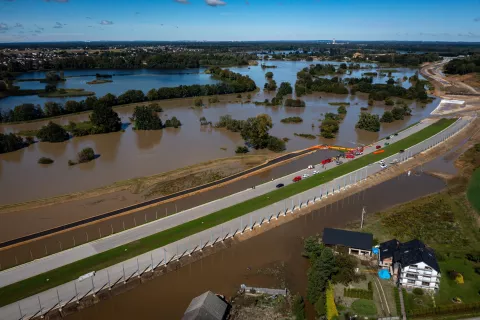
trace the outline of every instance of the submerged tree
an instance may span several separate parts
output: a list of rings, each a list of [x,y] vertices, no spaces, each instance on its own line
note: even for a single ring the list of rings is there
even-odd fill
[[[121,122],[119,117],[117,113],[113,111],[112,107],[107,103],[95,103],[92,114],[90,116],[90,120],[93,124],[95,133],[102,133],[115,132],[121,130]]]
[[[163,128],[163,125],[161,120],[155,111],[151,107],[143,106],[137,106],[134,111],[132,119],[133,119],[135,123],[134,125],[134,129],[139,130],[159,130]]]
[[[42,141],[45,142],[61,142],[65,141],[69,139],[69,136],[66,130],[61,126],[50,121],[47,125],[42,127],[38,132],[36,136]]]

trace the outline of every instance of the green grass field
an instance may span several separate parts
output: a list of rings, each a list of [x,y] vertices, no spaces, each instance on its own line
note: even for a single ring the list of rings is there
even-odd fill
[[[385,152],[377,155],[369,154],[337,167],[299,182],[232,206],[203,217],[178,226],[141,239],[132,243],[115,248],[25,280],[0,288],[0,307],[75,279],[84,274],[94,270],[99,270],[141,254],[163,246],[241,216],[310,189],[384,158],[397,153],[399,150],[408,148],[432,136],[446,128],[453,123],[456,119],[442,119],[437,122],[408,137],[403,139],[384,148]]]
[[[377,315],[377,311],[374,302],[370,300],[360,299],[358,299],[353,302],[351,306],[353,311],[359,315],[364,316],[375,316]]]
[[[440,262],[441,274],[440,290],[438,295],[436,298],[437,305],[443,305],[452,303],[452,298],[456,297],[460,297],[464,303],[470,303],[479,301],[480,297],[479,295],[480,285],[480,275],[476,273],[474,269],[475,267],[474,263],[465,259],[454,259]],[[461,273],[464,279],[464,284],[458,284],[448,276],[448,270],[454,270]]]
[[[467,197],[472,206],[474,207],[476,211],[480,213],[480,168],[477,168],[474,172],[471,178],[467,191]]]

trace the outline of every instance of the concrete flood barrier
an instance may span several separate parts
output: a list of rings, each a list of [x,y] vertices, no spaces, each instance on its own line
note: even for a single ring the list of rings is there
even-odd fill
[[[81,281],[75,280],[45,291],[4,307],[0,308],[0,319],[7,320],[29,319],[57,314],[72,304],[79,304],[88,299],[92,299],[103,292],[116,289],[120,286],[127,286],[134,281],[169,267],[194,254],[209,250],[234,238],[238,235],[258,228],[274,219],[279,219],[288,215],[295,215],[297,210],[310,206],[366,180],[366,179],[382,170],[379,164],[374,163],[299,194],[201,232],[165,246],[122,262],[102,270],[95,270],[95,275]],[[439,133],[407,149],[403,153],[392,155],[383,159],[385,163],[389,163],[396,159],[396,163],[407,161],[415,155],[423,152],[439,144],[457,133],[468,125],[475,118],[460,118],[450,126]]]

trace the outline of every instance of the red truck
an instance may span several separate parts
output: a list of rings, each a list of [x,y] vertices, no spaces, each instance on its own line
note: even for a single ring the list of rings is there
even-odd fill
[[[297,176],[295,177],[294,177],[292,181],[295,182],[297,182],[303,179],[302,178],[301,176]]]

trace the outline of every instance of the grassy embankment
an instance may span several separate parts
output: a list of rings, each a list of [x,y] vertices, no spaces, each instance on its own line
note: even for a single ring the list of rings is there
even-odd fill
[[[76,128],[79,129],[87,131],[91,130],[93,126],[91,122],[89,121],[85,121],[76,123]],[[17,135],[24,136],[37,136],[38,132],[40,129],[36,130],[23,130],[16,132]],[[71,132],[73,128],[69,125],[64,125],[62,126],[66,131]]]
[[[463,154],[458,161],[462,170],[461,174],[448,182],[447,190],[398,206],[387,211],[378,213],[368,217],[364,227],[364,231],[373,233],[374,237],[381,242],[395,238],[401,241],[408,241],[414,239],[420,239],[435,250],[441,271],[440,292],[434,296],[436,306],[440,306],[447,309],[451,306],[462,307],[462,304],[454,304],[452,299],[458,297],[466,304],[478,302],[480,286],[480,263],[468,260],[467,254],[478,254],[480,247],[480,230],[478,224],[479,215],[472,207],[478,208],[480,189],[480,143]],[[418,314],[433,307],[433,302],[430,296],[416,296],[410,293],[406,293],[406,310],[408,314]],[[455,271],[463,274],[464,284],[459,284],[449,276],[449,271]]]
[[[263,195],[210,214],[206,216],[144,238],[139,240],[98,254],[56,269],[13,284],[0,289],[0,307],[62,284],[77,278],[82,275],[93,270],[99,270],[189,236],[246,214],[310,189],[384,158],[397,153],[401,150],[414,145],[432,136],[446,128],[453,123],[456,119],[442,119],[437,122],[385,148],[385,152],[377,155],[370,154],[329,170],[322,174],[316,175],[297,183],[286,186]]]

